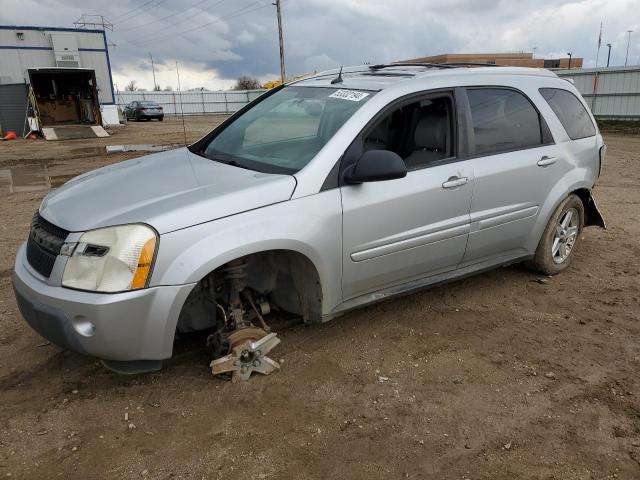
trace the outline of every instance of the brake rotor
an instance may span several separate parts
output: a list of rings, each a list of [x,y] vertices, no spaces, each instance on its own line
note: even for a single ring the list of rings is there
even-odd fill
[[[268,333],[262,329],[250,327],[237,330],[230,334],[228,338],[229,346],[229,353],[225,356],[212,361],[210,365],[214,375],[232,372],[232,381],[248,380],[252,373],[256,372],[267,375],[280,368],[278,363],[266,356],[280,341],[276,333]]]
[[[246,341],[254,342],[266,336],[267,332],[260,328],[250,327],[248,328],[244,328],[233,331],[227,338],[230,348],[230,353],[235,348],[243,343],[248,342]]]

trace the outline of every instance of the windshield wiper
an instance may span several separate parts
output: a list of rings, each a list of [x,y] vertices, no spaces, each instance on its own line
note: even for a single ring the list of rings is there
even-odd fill
[[[222,163],[232,166],[249,170],[256,171],[256,170],[240,162],[238,157],[223,152],[215,151],[210,155],[207,155],[204,151],[201,152],[202,156],[208,159]]]

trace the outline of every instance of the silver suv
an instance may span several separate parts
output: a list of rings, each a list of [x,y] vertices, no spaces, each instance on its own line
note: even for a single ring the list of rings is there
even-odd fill
[[[106,366],[121,373],[155,370],[171,355],[176,333],[207,330],[214,374],[229,372],[244,380],[254,371],[268,373],[279,366],[264,354],[279,342],[267,325],[268,313],[275,310],[298,314],[308,323],[326,321],[356,307],[498,266],[522,261],[550,276],[566,269],[584,226],[605,226],[591,193],[600,173],[606,146],[586,105],[572,84],[543,69],[393,64],[355,67],[327,72],[268,91],[191,146],[138,158],[83,174],[47,196],[33,218],[30,235],[17,254],[13,282],[19,307],[25,319],[36,331],[59,346],[103,359]]]

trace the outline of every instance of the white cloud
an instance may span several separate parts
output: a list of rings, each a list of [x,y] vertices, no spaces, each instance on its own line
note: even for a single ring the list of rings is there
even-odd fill
[[[256,37],[254,34],[246,30],[242,30],[235,38],[238,42],[245,43],[251,43],[251,42],[255,41]]]
[[[180,82],[182,90],[203,87],[210,90],[229,89],[235,84],[234,80],[221,78],[217,72],[199,63],[184,63],[179,61]],[[131,80],[135,80],[139,88],[147,90],[153,90],[153,74],[150,66],[130,65],[126,68],[115,70],[113,74],[114,83],[119,89],[123,89]],[[157,84],[163,88],[167,86],[177,89],[178,80],[175,60],[170,60],[155,66],[155,75]]]
[[[319,55],[313,55],[305,59],[304,64],[305,68],[305,72],[300,73],[309,73],[314,72],[321,71],[333,68],[339,63],[324,53]]]

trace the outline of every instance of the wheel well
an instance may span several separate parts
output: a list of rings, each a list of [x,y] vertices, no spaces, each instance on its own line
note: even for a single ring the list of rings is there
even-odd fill
[[[585,217],[584,220],[584,226],[599,226],[605,229],[605,223],[593,200],[592,195],[590,190],[586,188],[575,189],[572,193],[579,197],[583,204]]]
[[[590,200],[591,194],[589,190],[585,188],[580,188],[570,193],[574,194],[579,197],[582,202],[586,213],[587,207],[588,205]],[[585,218],[585,222],[586,224],[586,220]]]
[[[321,321],[322,289],[318,272],[312,261],[301,253],[289,250],[270,250],[247,255],[234,260],[241,260],[246,264],[247,286],[268,299],[270,303],[282,310],[301,316],[305,323],[316,323]],[[178,320],[177,331],[185,331],[204,330],[215,325],[215,315],[217,299],[214,286],[224,281],[224,270],[230,263],[225,263],[201,279],[186,300]]]

